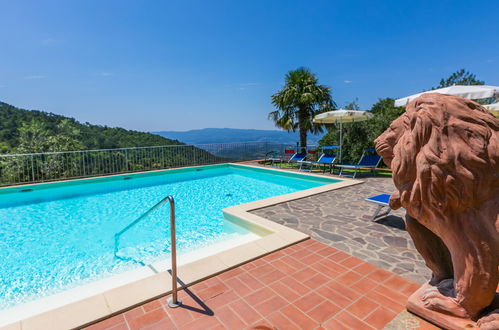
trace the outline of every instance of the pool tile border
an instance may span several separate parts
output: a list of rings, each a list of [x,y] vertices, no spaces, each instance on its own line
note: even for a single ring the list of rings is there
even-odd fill
[[[171,275],[164,269],[154,267],[161,263],[157,263],[122,274],[117,275],[98,282],[90,292],[86,292],[82,297],[78,290],[70,290],[9,309],[0,311],[0,329],[5,330],[54,329],[66,329],[88,325],[134,307],[138,305],[171,293]],[[361,183],[363,181],[343,178],[340,181],[314,188],[234,206],[222,210],[226,219],[248,228],[264,236],[258,239],[189,263],[178,266],[178,277],[182,284],[178,284],[179,288],[186,287],[255,259],[309,238],[310,236],[248,212],[261,208]],[[261,167],[249,165],[229,164],[236,167],[257,169],[261,172]],[[120,285],[114,284],[112,288],[102,291],[102,287],[113,282],[118,277]],[[272,168],[267,170],[280,172],[289,176],[289,171]],[[324,176],[306,173],[307,177],[313,176],[324,180]],[[91,288],[93,283],[84,287]]]

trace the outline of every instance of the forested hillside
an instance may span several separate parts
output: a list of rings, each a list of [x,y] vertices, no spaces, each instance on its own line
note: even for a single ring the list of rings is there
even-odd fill
[[[24,110],[5,103],[0,102],[0,153],[59,151],[90,149],[104,149],[111,148],[183,144],[178,141],[169,139],[154,134],[104,126],[80,123],[74,119],[46,112]]]
[[[71,118],[39,111],[28,111],[0,102],[0,186],[27,183],[39,182],[122,173],[218,163],[225,162],[225,158],[216,156],[204,150],[153,134],[117,128],[88,124],[82,124]],[[128,147],[149,147],[147,148],[123,149]],[[77,151],[63,153],[61,151]],[[42,152],[53,152],[48,154]]]

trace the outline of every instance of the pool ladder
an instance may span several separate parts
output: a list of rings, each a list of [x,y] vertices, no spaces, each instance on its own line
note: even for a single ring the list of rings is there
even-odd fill
[[[114,235],[115,242],[114,247],[114,255],[116,258],[128,261],[133,260],[132,258],[121,257],[117,255],[119,244],[119,242],[121,235],[133,227],[138,223],[149,216],[152,213],[168,202],[170,206],[170,216],[171,238],[171,266],[172,288],[172,297],[168,299],[168,306],[172,308],[179,307],[182,303],[182,301],[178,299],[177,278],[176,244],[175,217],[175,202],[173,196],[167,196],[160,201],[139,217]]]

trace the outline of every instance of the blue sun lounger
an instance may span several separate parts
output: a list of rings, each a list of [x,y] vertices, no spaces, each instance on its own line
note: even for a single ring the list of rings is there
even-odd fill
[[[367,201],[373,203],[377,205],[377,208],[375,212],[371,218],[372,222],[383,217],[387,216],[391,211],[391,209],[389,205],[390,194],[381,194],[379,195],[374,196],[364,199]],[[388,209],[382,212],[383,208],[387,208]]]
[[[334,154],[329,154],[328,155],[327,150],[331,150],[339,148],[338,146],[324,146],[326,147],[322,147],[319,149],[323,149],[323,153],[317,161],[301,161],[301,162],[299,170],[306,171],[312,171],[314,166],[319,166],[323,165],[323,173],[325,173],[327,165],[328,166],[329,165],[331,171],[333,163],[334,163],[336,159],[336,155]]]
[[[355,178],[358,172],[362,169],[367,169],[365,168],[371,169],[374,175],[376,169],[382,158],[378,155],[368,155],[365,153],[375,151],[375,149],[364,149],[363,153],[360,160],[358,164],[335,165],[340,168],[339,176],[345,176]],[[345,169],[354,170],[353,175],[349,174],[344,174],[343,171]]]
[[[305,160],[307,153],[305,152],[296,152],[288,161],[288,163],[297,162],[301,162]]]

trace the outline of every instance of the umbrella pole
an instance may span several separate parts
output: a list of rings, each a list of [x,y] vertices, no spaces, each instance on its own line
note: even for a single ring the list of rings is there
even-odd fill
[[[341,165],[342,162],[342,146],[343,142],[342,131],[342,123],[340,120],[340,144],[339,157],[339,161]]]

